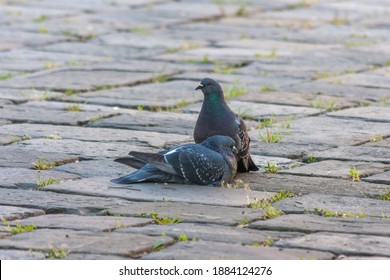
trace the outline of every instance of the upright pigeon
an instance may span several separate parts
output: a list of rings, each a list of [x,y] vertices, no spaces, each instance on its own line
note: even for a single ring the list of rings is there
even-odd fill
[[[110,181],[119,184],[128,184],[144,182],[179,183],[186,183],[190,182],[201,185],[218,185],[224,182],[231,183],[236,174],[237,167],[235,142],[231,137],[217,135],[209,138],[199,144],[187,144],[159,153],[130,152],[129,154],[138,161],[146,163],[142,168],[132,173],[116,179]]]
[[[211,136],[216,135],[225,135],[231,137],[235,142],[235,147],[237,148],[238,152],[236,156],[238,165],[238,172],[246,172],[259,170],[253,161],[250,155],[249,148],[250,140],[245,123],[242,119],[229,108],[224,98],[223,91],[219,83],[212,79],[208,78],[203,78],[196,90],[201,89],[204,95],[204,99],[201,110],[196,123],[194,133],[194,137],[195,143],[199,143]]]

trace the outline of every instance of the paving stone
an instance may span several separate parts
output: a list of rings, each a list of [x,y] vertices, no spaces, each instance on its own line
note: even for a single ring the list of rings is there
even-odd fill
[[[12,89],[0,88],[0,103],[2,99],[3,100],[8,100],[13,102],[14,103],[19,103],[26,102],[32,100],[40,100],[49,99],[62,96],[62,94],[58,92],[42,91],[33,90],[27,89]]]
[[[384,139],[383,136],[384,135],[379,135],[375,136],[368,142],[362,145],[364,147],[378,147],[385,148],[390,146],[390,137]]]
[[[22,219],[46,214],[44,212],[44,211],[37,209],[28,208],[20,207],[8,206],[0,205],[0,220],[13,221],[11,220]]]
[[[389,171],[382,173],[373,175],[365,178],[362,178],[363,181],[375,183],[380,184],[385,184],[390,185],[390,171]]]
[[[47,109],[43,110],[40,108],[35,108],[31,106],[18,106],[7,106],[3,108],[0,108],[0,118],[5,118],[14,122],[46,123],[47,124],[74,125],[83,125],[87,123],[92,120],[116,115],[120,114],[113,110],[110,112],[98,112],[79,111],[59,110]]]
[[[275,91],[271,92],[262,92],[258,90],[253,92],[249,92],[242,96],[236,97],[235,100],[250,102],[255,102],[269,104],[285,105],[296,106],[313,107],[317,108],[326,109],[331,108],[336,110],[356,106],[362,103],[369,102],[364,99],[351,99],[329,96],[321,94],[303,93],[296,93]]]
[[[340,147],[332,149],[326,151],[317,151],[313,152],[312,156],[320,160],[327,160],[331,159],[340,160],[350,160],[352,159],[358,161],[376,162],[389,163],[390,153],[389,149],[384,147],[358,146],[340,146]],[[375,135],[372,136],[375,137]]]
[[[33,140],[19,142],[13,145],[25,150],[33,150],[40,154],[58,153],[63,154],[76,156],[85,160],[92,159],[101,159],[122,157],[128,155],[129,151],[135,150],[140,151],[151,152],[150,148],[136,146],[118,142],[116,143],[108,143],[92,142],[73,140],[63,140],[41,139],[31,139]]]
[[[60,91],[73,90],[79,91],[88,90],[92,90],[100,87],[111,86],[123,86],[138,83],[142,81],[147,81],[152,79],[153,75],[149,73],[135,73],[137,72],[128,73],[120,71],[91,71],[78,69],[80,70],[58,70],[45,74],[33,74],[20,78],[14,78],[13,81],[7,81],[0,83],[0,87],[21,88],[33,88],[41,90],[45,90],[48,89]]]
[[[229,40],[217,43],[217,47],[228,48],[232,48],[255,49],[259,55],[266,55],[270,53],[275,53],[276,56],[291,56],[306,52],[315,50],[320,51],[328,47],[325,46],[310,44],[281,41],[275,41],[260,39],[243,39],[239,40]]]
[[[311,116],[320,114],[321,110],[313,108],[290,106],[267,104],[254,103],[239,101],[228,101],[227,103],[232,110],[236,112],[240,112],[241,114],[253,119],[258,120],[267,119],[275,117],[275,116],[282,117],[290,116],[295,117]],[[194,113],[199,113],[202,105],[202,103],[197,103],[199,104],[190,105],[183,108],[183,112]]]
[[[151,131],[125,130],[102,128],[93,127],[93,128],[84,127],[81,129],[77,127],[55,125],[35,124],[13,124],[2,127],[2,132],[18,136],[26,134],[33,138],[51,138],[50,136],[56,136],[64,140],[70,139],[75,140],[96,142],[118,142],[133,143],[138,146],[148,146],[158,148],[160,149],[174,146],[192,141],[192,136],[184,136],[179,134],[163,133],[159,133]],[[133,120],[138,118],[138,112],[136,110],[133,115],[122,116],[124,121],[127,117],[127,123],[131,123]],[[124,157],[130,150],[123,154]]]
[[[302,159],[310,156],[313,151],[321,151],[326,150],[331,148],[330,146],[311,144],[303,145],[292,143],[284,143],[283,141],[278,143],[263,142],[258,139],[259,134],[254,137],[252,133],[252,140],[250,144],[251,150],[251,154],[258,155],[273,157],[279,157],[293,159]],[[8,126],[5,127],[7,130]]]
[[[324,116],[317,117],[309,117],[290,121],[290,129],[280,129],[279,134],[283,137],[281,142],[291,142],[297,144],[310,144],[334,146],[351,145],[356,145],[369,140],[372,136],[382,135],[387,129],[388,125],[384,123],[370,122],[355,120],[332,118]],[[253,140],[258,139],[259,131],[251,131],[249,134]],[[259,132],[265,135],[266,133],[266,128]],[[278,129],[274,127],[271,132],[275,133]],[[331,151],[327,151],[323,153],[328,155]],[[313,154],[314,157],[318,158],[319,157]]]
[[[265,230],[287,232],[293,231],[296,232],[305,232],[307,233],[327,231],[328,232],[349,233],[384,236],[390,236],[390,225],[387,220],[370,218],[355,218],[333,217],[322,217],[317,215],[303,214],[287,214],[289,215],[284,215],[271,219],[255,222],[250,224],[248,227],[262,231]]]
[[[22,49],[20,50],[12,50],[8,52],[4,52],[0,53],[0,61],[4,61],[9,63],[13,62],[18,63],[28,61],[36,63],[38,62],[45,63],[49,62],[54,63],[59,66],[62,65],[67,65],[71,66],[78,65],[78,66],[90,64],[94,62],[103,62],[107,61],[107,58],[98,57],[89,55],[63,54],[59,55],[59,53],[53,52],[41,51],[26,49]],[[37,36],[34,33],[33,36]],[[13,32],[13,36],[15,35]]]
[[[39,29],[37,27],[36,33],[17,31],[13,30],[13,31],[2,29],[0,29],[0,34],[5,42],[13,44],[17,44],[21,46],[34,47],[55,43],[67,40],[65,36],[46,34],[39,33]]]
[[[192,135],[196,123],[197,115],[193,114],[186,114],[166,112],[154,112],[142,111],[138,113],[136,118],[131,119],[131,123],[129,120],[129,116],[123,115],[97,121],[89,124],[90,127],[97,127],[114,128],[135,130],[148,131],[163,133],[188,135]]]
[[[15,23],[21,21],[32,22],[33,20],[42,16],[53,17],[61,17],[70,13],[60,9],[47,9],[44,7],[25,7],[21,5],[14,5],[7,3],[9,5],[3,5],[0,7],[1,23]],[[12,3],[15,4],[17,3]]]
[[[66,43],[52,44],[42,49],[47,50],[53,52],[64,53],[68,53],[82,55],[89,55],[122,59],[141,58],[146,58],[162,54],[165,51],[161,48],[132,48],[125,46],[115,46],[105,45],[104,47],[100,44],[83,43],[74,42],[70,43]]]
[[[53,168],[53,170],[75,174],[79,175],[84,178],[100,176],[118,177],[127,172],[129,173],[135,171],[135,169],[123,164],[115,162],[112,160],[86,160],[84,161],[79,161],[58,166]]]
[[[44,190],[66,193],[70,193],[82,195],[90,195],[108,197],[114,197],[126,199],[134,201],[170,201],[187,202],[212,205],[235,206],[243,206],[248,204],[248,197],[266,198],[272,196],[273,193],[253,191],[241,189],[234,189],[197,185],[165,184],[155,184],[151,183],[127,185],[120,186],[108,183],[111,178],[103,177],[95,177],[67,183],[65,182],[57,185],[47,186]]]
[[[150,225],[143,227],[135,227],[117,230],[117,232],[126,232],[144,234],[155,236],[160,236],[164,233],[173,238],[178,239],[180,235],[186,235],[189,240],[197,240],[227,243],[236,243],[250,245],[253,243],[261,243],[267,240],[273,240],[275,241],[281,238],[289,238],[299,236],[300,234],[293,232],[289,232],[261,231],[244,228],[234,227],[229,227],[217,225],[196,224],[178,223],[180,224],[162,225]]]
[[[27,150],[21,149],[12,145],[7,145],[9,146],[0,147],[0,167],[16,167],[33,169],[35,164],[37,164],[40,157],[46,164],[53,163],[58,165],[77,161],[80,159],[75,154],[74,156],[53,152],[55,153],[44,153],[32,150]],[[15,136],[13,136],[15,140]]]
[[[41,192],[29,190],[11,189],[0,188],[0,204],[21,207],[40,209],[44,210],[48,214],[71,214],[86,215],[88,214],[93,215],[97,212],[105,210],[109,210],[113,207],[123,207],[132,213],[131,211],[132,207],[136,207],[137,203],[125,200],[112,198],[96,197],[62,194],[50,192]]]
[[[250,259],[254,260],[258,259],[271,260],[284,259],[282,260],[315,259],[332,259],[333,255],[330,253],[320,252],[312,250],[289,249],[269,247],[264,247],[244,246],[236,244],[226,244],[215,242],[196,241],[194,242],[181,242],[159,251],[148,254],[141,258],[145,260],[159,259],[170,260],[174,259],[181,260],[201,259],[206,260],[224,260],[228,259],[233,260],[246,260]]]
[[[100,231],[110,232],[120,228],[133,227],[142,227],[152,222],[152,219],[140,218],[122,217],[100,216],[87,216],[71,215],[58,214],[54,215],[45,215],[41,217],[37,217],[20,220],[16,220],[10,223],[10,225],[14,225],[18,224],[25,225],[33,225],[37,227],[37,229],[45,228],[52,229],[62,229],[81,230],[95,232],[102,232]]]
[[[37,188],[38,174],[40,174],[40,179],[46,181],[50,178],[57,180],[62,180],[79,179],[80,176],[68,173],[56,171],[48,170],[40,170],[40,171],[28,169],[22,168],[14,168],[0,167],[0,189],[5,187],[6,188]]]
[[[280,88],[287,88],[292,85],[304,82],[306,80],[300,77],[275,75],[276,76],[266,76],[256,75],[246,75],[234,72],[230,74],[219,73],[215,73],[211,76],[220,83],[223,88],[225,88],[225,85],[233,85],[239,83],[239,85],[244,87],[251,88],[256,87],[254,88],[258,90],[265,86],[277,90]],[[193,80],[196,82],[198,82],[205,77],[205,73],[198,71],[189,71],[181,74],[175,75],[174,79],[185,80]],[[237,61],[233,62],[225,61],[212,61],[209,63],[222,64],[220,63],[231,64],[242,64],[246,62],[242,61]]]
[[[279,89],[291,92],[304,93],[320,93],[331,96],[336,96],[343,97],[351,99],[358,98],[356,97],[362,98],[369,99],[377,101],[382,98],[388,95],[388,90],[386,89],[375,87],[361,87],[350,85],[339,84],[338,80],[336,78],[332,81],[336,83],[328,83],[320,80],[304,83],[295,84],[290,86],[280,87]]]
[[[84,253],[106,255],[118,255],[134,257],[142,255],[149,251],[153,250],[154,242],[158,242],[165,246],[175,243],[170,237],[152,237],[144,235],[134,234],[108,233],[96,233],[85,231],[77,231],[62,229],[42,229],[26,233],[20,234],[4,239],[0,239],[0,248],[5,249],[27,249],[48,251],[53,248],[59,249],[62,248],[66,251],[71,251],[74,253]]]
[[[41,252],[33,252],[29,250],[0,250],[0,259],[3,260],[41,260],[45,259],[45,254]]]
[[[390,202],[387,201],[369,198],[360,198],[343,196],[316,194],[312,193],[294,198],[287,198],[276,202],[272,205],[281,209],[287,213],[294,213],[294,214],[307,212],[311,213],[315,212],[315,207],[319,210],[327,210],[340,213],[352,213],[357,214],[361,213],[369,216],[378,217],[385,217],[390,215]]]
[[[328,116],[343,118],[350,119],[357,119],[366,121],[381,122],[390,122],[390,111],[388,108],[378,107],[362,107],[360,108],[352,108],[344,110],[333,112],[327,113]]]
[[[156,107],[160,107],[163,109],[170,107],[182,106],[189,103],[198,102],[203,100],[203,95],[195,92],[196,82],[190,81],[169,81],[165,83],[148,84],[131,87],[124,87],[88,93],[78,94],[72,95],[68,97],[63,97],[60,99],[67,101],[87,102],[89,104],[97,104],[109,106],[113,106],[137,108],[139,106],[143,106],[144,109]]]
[[[308,30],[303,31],[303,30],[298,31],[294,40],[304,42],[324,45],[325,44],[341,44],[348,48],[353,48],[360,45],[372,45],[378,42],[388,39],[388,34],[386,34],[385,30],[379,30],[371,28],[369,29],[355,26],[355,24],[351,25],[324,25],[314,29]]]
[[[15,135],[5,134],[0,134],[0,145],[6,145],[11,144],[17,141],[21,141],[22,139],[22,138]]]
[[[390,237],[363,235],[350,234],[332,233],[329,239],[329,233],[314,233],[300,237],[284,240],[277,241],[274,245],[286,248],[297,248],[311,250],[317,250],[331,252],[335,254],[355,255],[366,256],[383,256],[388,257],[390,254],[388,249],[390,245]]]
[[[236,177],[247,183],[252,190],[279,192],[282,190],[290,191],[296,194],[310,194],[308,193],[319,194],[334,195],[358,197],[366,197],[379,198],[380,196],[388,191],[388,187],[385,185],[362,182],[354,182],[350,180],[337,179],[333,178],[315,177],[292,175],[275,173],[277,174],[263,173],[251,173],[247,174],[240,174]]]
[[[220,225],[237,226],[247,221],[254,221],[259,219],[266,214],[260,209],[235,207],[231,207],[220,205],[213,205],[199,204],[188,202],[172,202],[166,201],[162,202],[157,201],[153,202],[131,202],[127,205],[120,205],[116,206],[110,205],[108,212],[114,215],[137,216],[144,216],[148,217],[151,213],[157,213],[161,217],[176,217],[181,219],[186,223],[216,224]],[[98,213],[104,215],[105,215],[108,210],[104,210]]]
[[[388,67],[384,69],[377,70],[370,72],[362,73],[345,75],[337,78],[337,80],[342,82],[343,84],[350,85],[366,87],[381,88],[390,89],[389,74],[390,72]],[[330,78],[325,80],[332,83],[336,78]]]
[[[340,161],[332,160],[328,160],[326,161],[316,162],[302,166],[290,169],[278,171],[281,173],[285,173],[306,176],[315,176],[336,178],[340,178],[349,179],[350,177],[349,170],[356,168],[360,173],[361,177],[365,177],[369,176],[373,174],[381,173],[385,171],[390,169],[390,165],[384,165],[386,164],[371,162],[373,163],[361,162]]]

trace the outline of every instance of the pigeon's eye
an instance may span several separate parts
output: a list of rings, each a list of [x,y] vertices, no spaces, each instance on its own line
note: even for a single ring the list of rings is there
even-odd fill
[[[210,82],[208,82],[207,85],[210,86],[213,84]]]

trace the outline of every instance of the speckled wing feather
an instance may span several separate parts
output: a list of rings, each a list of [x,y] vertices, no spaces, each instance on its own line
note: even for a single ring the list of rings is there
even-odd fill
[[[228,166],[222,155],[218,153],[199,145],[194,145],[168,152],[165,156],[166,161],[179,173],[188,180],[201,185],[209,185],[220,181]]]

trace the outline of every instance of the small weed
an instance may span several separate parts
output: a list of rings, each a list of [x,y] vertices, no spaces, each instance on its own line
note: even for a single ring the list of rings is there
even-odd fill
[[[37,176],[37,180],[33,182],[37,183],[37,189],[41,189],[48,185],[57,184],[61,182],[61,179],[55,180],[55,179],[51,177],[46,180],[42,178],[41,179],[40,172],[38,172]]]
[[[175,48],[167,48],[166,51],[168,53],[176,53],[182,51],[194,49],[201,47],[199,46],[201,45],[189,43],[185,43],[180,46],[181,47]]]
[[[251,208],[258,209],[262,209],[264,210],[266,215],[265,219],[268,219],[283,215],[284,213],[283,211],[271,205],[273,203],[280,200],[291,197],[296,197],[296,195],[289,191],[288,191],[283,190],[278,193],[274,194],[272,197],[265,199],[267,198],[260,199],[254,198],[254,202],[248,202],[248,207]]]
[[[75,92],[75,91],[71,89],[67,89],[64,93],[65,95],[70,96],[76,93]]]
[[[256,59],[257,58],[277,58],[278,56],[275,49],[272,49],[270,53],[268,54],[263,54],[257,53],[254,55]]]
[[[77,112],[81,111],[80,106],[81,105],[75,104],[70,106],[69,106],[65,108],[65,110],[73,112]]]
[[[267,167],[264,168],[266,173],[278,173],[276,172],[282,169],[278,166],[279,165],[273,163],[267,162]]]
[[[33,22],[36,23],[40,23],[44,22],[48,19],[47,16],[43,15],[42,15],[39,17],[34,19]]]
[[[331,100],[329,101],[317,101],[312,104],[313,107],[319,109],[324,109],[328,111],[333,111],[335,106],[337,102],[336,100]]]
[[[277,121],[277,119],[275,118],[269,118],[271,119],[267,119],[261,120],[259,121],[257,127],[258,129],[262,129],[266,127],[272,127]]]
[[[380,136],[374,136],[370,138],[370,142],[376,142],[384,140],[383,135],[378,135]]]
[[[244,183],[241,179],[238,179],[234,180],[234,183],[230,184],[223,181],[220,187],[223,188],[231,188],[235,189],[242,188],[246,190],[249,190],[250,188],[248,183]]]
[[[271,92],[276,91],[276,88],[271,86],[265,85],[264,85],[260,87],[260,90],[263,92]]]
[[[379,97],[378,101],[381,102],[381,107],[386,107],[388,106],[389,98],[390,97],[384,96],[380,98]]]
[[[56,67],[57,67],[56,63],[49,61],[45,62],[44,63],[44,68],[48,69],[52,69]]]
[[[268,238],[261,242],[254,242],[249,245],[257,247],[272,246],[274,242],[274,241],[271,237],[268,237]]]
[[[74,60],[69,60],[71,61],[66,61],[65,64],[66,66],[70,66],[75,67],[82,66],[82,63],[78,61]]]
[[[94,89],[97,91],[104,90],[110,90],[114,87],[111,85],[100,85],[102,86],[98,86]]]
[[[57,165],[53,162],[49,163],[46,163],[45,159],[42,157],[40,157],[37,162],[37,163],[32,164],[34,165],[34,169],[39,170],[47,170],[52,168],[56,166]]]
[[[339,13],[337,10],[334,14],[334,15],[331,21],[330,22],[331,24],[338,25],[345,25],[349,24],[348,16],[347,12],[344,17],[345,18],[341,18],[339,15]]]
[[[361,175],[360,171],[356,169],[356,167],[354,167],[354,168],[349,170],[349,174],[350,174],[352,182],[353,181],[360,181],[360,175]]]
[[[145,36],[152,35],[152,31],[149,29],[145,27],[135,26],[137,27],[133,27],[129,29],[129,32],[135,33],[140,35]]]
[[[57,132],[56,134],[45,136],[44,139],[56,140],[60,140],[61,138]]]
[[[182,108],[192,103],[184,99],[182,99],[180,100],[175,104],[175,108],[177,109]]]
[[[49,30],[45,27],[40,27],[39,30],[39,32],[45,34],[49,33]]]
[[[250,37],[248,34],[244,33],[243,32],[240,36],[240,39],[249,39]]]
[[[314,214],[321,216],[328,217],[337,217],[356,218],[364,218],[368,216],[367,214],[362,213],[358,213],[340,212],[334,212],[329,210],[323,209],[314,208]]]
[[[246,94],[246,88],[238,86],[239,81],[236,81],[233,85],[229,87],[225,87],[224,89],[225,95],[224,93],[225,98],[231,98],[241,96]]]
[[[160,240],[155,240],[157,241],[153,242],[153,251],[159,251],[165,248],[164,244],[164,240],[162,239],[158,239]]]
[[[181,235],[178,237],[178,241],[181,242],[188,242],[189,240],[187,235]]]
[[[152,80],[153,83],[163,83],[168,81],[169,79],[169,75],[161,73],[162,74],[159,74],[153,77]]]
[[[273,143],[281,143],[284,136],[280,134],[280,133],[279,129],[275,131],[274,131],[272,127],[266,127],[266,132],[265,136],[262,135],[260,131],[259,133],[262,142]]]
[[[144,107],[144,105],[138,105],[137,107],[138,111],[143,111]]]
[[[68,252],[64,249],[66,248],[61,247],[58,249],[54,247],[52,247],[45,255],[46,258],[49,259],[64,259],[68,254]]]
[[[20,141],[31,140],[32,139],[31,136],[30,136],[26,134],[25,134],[21,136],[20,139],[19,138],[16,142]]]
[[[0,80],[7,80],[12,78],[15,76],[11,73],[6,73],[8,74],[0,74]]]
[[[99,120],[102,120],[103,119],[103,115],[100,113],[97,115],[99,116],[93,117],[88,121],[93,122],[95,122]]]
[[[35,230],[36,228],[36,226],[32,225],[22,225],[18,224],[15,226],[9,226],[12,234],[18,234],[26,232],[31,232]]]
[[[309,158],[305,161],[308,163],[312,163],[317,162],[317,158],[314,157],[310,154]]]
[[[204,55],[202,59],[198,60],[189,60],[185,61],[188,63],[195,64],[208,64],[212,62],[209,60],[209,56],[207,54],[205,55]]]
[[[264,219],[271,219],[282,215],[285,213],[282,210],[270,205],[267,205],[264,209],[266,216]]]
[[[249,14],[247,10],[246,11],[246,6],[243,4],[241,4],[239,8],[236,12],[236,16],[243,17],[248,15]]]
[[[243,227],[249,225],[250,222],[249,221],[247,217],[245,217],[239,222],[239,226]]]
[[[160,225],[167,224],[179,223],[183,220],[182,219],[176,218],[163,217],[159,217],[158,213],[150,213],[150,215],[156,223]]]
[[[388,192],[381,195],[380,194],[380,199],[383,200],[390,201],[390,191],[388,191]]]
[[[227,65],[217,64],[214,70],[215,73],[227,74],[231,74],[235,72],[234,71],[235,67],[230,65]]]

